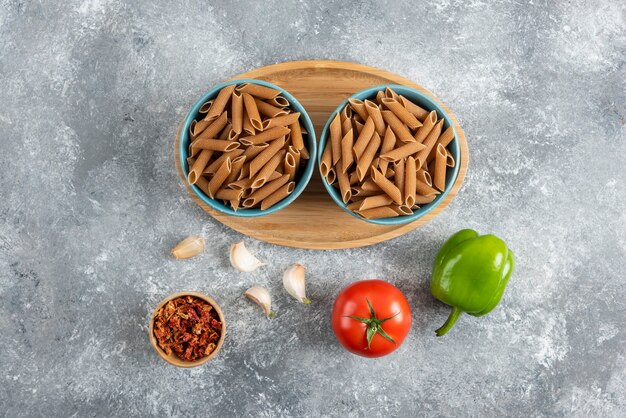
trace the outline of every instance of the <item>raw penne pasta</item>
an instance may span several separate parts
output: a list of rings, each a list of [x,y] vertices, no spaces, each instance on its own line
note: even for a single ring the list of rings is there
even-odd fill
[[[237,200],[230,200],[229,203],[234,211],[236,211],[239,209],[240,203],[240,199],[235,199]],[[242,194],[243,196],[243,191]]]
[[[250,178],[246,176],[245,178],[239,179],[228,184],[227,183],[227,187],[232,189],[245,191],[246,190],[251,188],[251,186],[253,179]]]
[[[268,103],[274,106],[281,107],[288,107],[289,103],[287,99],[281,96],[276,96],[276,97],[269,99],[266,100]]]
[[[404,191],[404,204],[410,208],[415,204],[416,188],[416,179],[417,181],[416,172],[416,161],[412,156],[407,158],[405,168]]]
[[[401,158],[401,160],[394,162],[394,181],[396,186],[402,195],[402,204],[405,198],[404,193],[405,188],[404,184],[405,178],[405,160]]]
[[[304,141],[302,135],[300,123],[297,120],[289,126],[291,133],[291,142],[294,147],[298,150],[304,149]]]
[[[413,212],[409,206],[405,205],[392,205],[391,208],[395,211],[401,216],[405,216],[414,214],[413,213]]]
[[[277,171],[275,171],[269,176],[268,181],[272,181],[277,179],[283,176],[284,174]]]
[[[384,138],[381,145],[380,154],[385,154],[393,150],[395,146],[396,141],[396,137],[395,135],[389,126],[387,126]],[[389,161],[378,157],[379,161],[378,164],[376,164],[382,173],[386,173]]]
[[[192,143],[199,140],[204,139],[212,139],[216,138],[221,131],[225,128],[228,122],[227,119],[227,113],[223,112],[208,126],[199,134],[195,138]]]
[[[446,165],[449,167],[454,167],[455,165],[455,161],[450,151],[446,150],[447,155],[446,156]]]
[[[397,204],[402,204],[402,195],[399,189],[381,173],[375,167],[371,167],[371,172],[372,180],[379,186],[381,190],[389,196]]]
[[[349,99],[349,103],[352,110],[353,111],[361,117],[363,121],[367,120],[368,116],[368,112],[365,108],[365,104],[361,100],[357,99]]]
[[[358,207],[359,210],[365,210],[383,206],[388,206],[394,202],[388,195],[384,194],[380,194],[378,195],[370,196],[363,199]]]
[[[246,160],[246,157],[243,155],[233,158],[231,164],[231,172],[224,182],[224,184],[228,185],[237,180],[239,175]],[[232,200],[230,199],[223,199],[226,200]]]
[[[215,197],[215,193],[219,190],[226,179],[229,175],[231,171],[231,159],[227,157],[224,162],[220,166],[213,177],[211,179],[208,186],[209,192],[209,197],[213,199]]]
[[[202,150],[198,156],[195,162],[191,168],[188,175],[188,180],[190,184],[195,184],[200,177],[208,162],[213,154],[213,150]]]
[[[196,138],[199,135],[209,126],[215,121],[215,118],[211,119],[209,119],[205,117],[204,119],[197,121],[194,120],[191,127],[191,131],[192,138]]]
[[[305,147],[299,150],[301,157],[301,159],[305,160],[309,160],[310,159],[310,155],[308,149]]]
[[[415,140],[409,129],[402,121],[400,121],[394,113],[388,110],[386,110],[381,112],[382,116],[384,120],[387,124],[391,128],[398,139],[403,142],[414,142]]]
[[[359,215],[367,219],[380,219],[396,217],[400,215],[392,208],[388,206],[381,207],[370,209],[356,211]]]
[[[283,159],[286,153],[286,150],[281,150],[273,156],[257,173],[254,180],[251,185],[252,189],[257,189],[265,185],[271,175],[276,169],[279,165]],[[251,169],[252,171],[252,164]]]
[[[244,200],[243,205],[245,207],[251,207],[255,206],[283,186],[289,182],[289,175],[285,174],[274,180],[271,180],[262,187],[255,190]]]
[[[233,159],[239,156],[244,153],[244,150],[240,148],[224,153],[218,158],[212,162],[207,166],[203,172],[203,174],[215,174],[220,166],[222,165],[227,158]]]
[[[386,97],[382,99],[382,104],[390,111],[403,123],[410,129],[416,129],[423,124],[401,104],[393,98],[388,98]]]
[[[327,141],[323,152],[320,161],[320,172],[323,177],[327,177],[329,170],[333,167],[332,160],[332,147],[330,141]]]
[[[213,102],[213,100],[208,100],[210,101],[205,102],[200,108],[198,112],[201,114],[207,114]]]
[[[210,139],[203,139],[195,141],[192,145],[192,150],[195,148],[199,149],[203,149],[223,152],[227,152],[239,148],[240,144],[238,142],[234,142],[226,140]],[[196,154],[192,151],[192,155]]]
[[[352,119],[345,119],[342,123],[342,135],[344,136],[346,135],[348,131],[353,130],[352,121]]]
[[[362,122],[355,120],[357,119],[353,119],[353,127],[356,131],[356,133],[360,135],[364,127],[364,123],[360,123]]]
[[[264,131],[271,128],[279,126],[289,126],[297,122],[300,116],[299,112],[294,113],[290,113],[285,115],[278,116],[270,119],[265,120],[263,123],[263,129]]]
[[[416,191],[417,195],[427,196],[431,195],[435,195],[439,194],[439,191],[438,191],[427,184],[417,179],[416,184]],[[417,196],[416,199],[417,201]],[[418,203],[420,202],[415,202]]]
[[[433,128],[437,121],[437,116],[435,111],[431,111],[424,120],[422,127],[418,128],[418,129],[414,137],[417,142],[423,142]]]
[[[216,199],[233,201],[231,200],[234,200],[238,201],[242,198],[243,190],[230,189],[222,188],[224,189],[219,189],[215,194]]]
[[[399,102],[399,95],[392,89],[388,87],[385,90],[385,98],[393,99]]]
[[[449,126],[439,137],[435,145],[429,154],[426,161],[429,162],[435,158],[435,154],[438,143],[442,145],[446,148],[454,138],[454,131],[452,127],[453,126]]]
[[[421,151],[421,150],[426,149],[424,145],[418,142],[409,142],[402,146],[386,153],[381,155],[380,158],[382,160],[386,160],[391,162],[400,160]]]
[[[416,199],[415,203],[420,205],[424,205],[430,203],[436,199],[437,195],[435,194],[430,194],[432,195],[424,196],[420,195],[416,195]]]
[[[227,124],[224,128],[220,133],[218,137],[218,139],[223,140],[227,140],[230,135],[231,131],[232,133],[232,128],[231,124]]]
[[[263,130],[261,119],[256,103],[255,99],[249,94],[244,92],[242,95],[243,97],[243,101],[249,121],[252,126],[255,130],[259,131]]]
[[[247,147],[242,155],[243,156],[245,156],[248,161],[250,161],[270,145],[267,142],[263,144],[249,146]]]
[[[363,153],[357,162],[357,167],[356,169],[357,175],[360,181],[363,181],[368,174],[374,158],[381,144],[381,139],[377,132],[374,132],[371,139]]]
[[[242,123],[243,127],[243,131],[249,135],[253,135],[255,134],[255,130],[250,121],[247,111],[244,106],[242,117],[243,115],[243,121]]]
[[[278,126],[280,127],[275,127],[252,136],[248,136],[244,137],[239,140],[242,144],[248,146],[253,145],[257,145],[269,142],[284,136],[290,132],[290,128]]]
[[[342,125],[345,120],[348,120],[352,118],[352,109],[350,106],[346,106],[341,110],[340,115]]]
[[[336,173],[341,196],[343,202],[346,203],[351,199],[351,189],[349,181],[349,177],[347,173],[343,170],[342,161],[337,167]]]
[[[192,157],[187,157],[186,162],[187,162],[187,166],[190,168],[192,167],[196,160],[196,158]]]
[[[417,159],[417,169],[421,168],[426,161],[426,159],[434,146],[441,132],[443,122],[442,118],[433,128],[423,142],[424,148],[417,153],[416,161]]]
[[[432,186],[432,180],[431,176],[429,172],[423,168],[419,169],[421,170],[417,170],[417,174],[416,176],[417,180],[422,181],[422,182],[428,184],[426,185]]]
[[[228,134],[227,139],[230,141],[237,141],[239,137],[240,134],[237,133],[231,129]]]
[[[433,183],[436,189],[442,191],[445,189],[446,173],[447,167],[446,163],[447,157],[447,152],[444,146],[439,143],[436,148],[435,165]]]
[[[352,187],[351,192],[352,190],[352,196],[355,197],[362,198],[371,196],[375,196],[381,194],[381,190],[380,189],[376,190],[365,190],[360,187]]]
[[[296,167],[296,161],[294,156],[291,152],[287,152],[285,155],[283,163],[284,169],[284,173],[289,175],[289,180],[292,181],[295,177],[297,165]]]
[[[412,102],[406,98],[400,95],[399,98],[399,102],[412,114],[419,120],[423,122],[429,112]]]
[[[290,182],[280,188],[265,199],[261,201],[261,210],[266,210],[287,197],[294,191],[295,187],[295,182]]]
[[[342,169],[344,173],[351,167],[354,162],[354,158],[352,149],[354,142],[353,132],[351,128],[343,137],[341,141],[341,155]]]
[[[251,95],[261,99],[272,99],[277,97],[280,93],[280,91],[267,87],[256,84],[250,83],[245,83],[237,87],[237,90]]]
[[[333,166],[337,165],[341,158],[341,143],[342,137],[341,132],[341,126],[340,117],[337,113],[329,125],[331,148],[332,146],[332,152]]]
[[[264,150],[251,160],[250,165],[250,171],[249,176],[252,177],[256,175],[267,163],[271,158],[279,152],[283,146],[285,142],[284,136],[275,140]]]
[[[382,190],[379,186],[379,185],[374,182],[371,177],[361,182],[361,187],[363,190],[370,191],[375,191],[380,193]]]
[[[207,114],[205,119],[212,120],[218,118],[224,111],[227,105],[236,86],[235,84],[231,84],[221,89],[217,96],[214,100]]]
[[[346,207],[349,210],[354,212],[354,211],[358,210],[362,202],[362,200],[357,200],[357,198],[353,198],[351,202],[352,203],[347,204]]]
[[[237,134],[241,134],[243,127],[243,99],[241,93],[237,91],[233,91],[231,101],[231,119],[232,131]]]
[[[330,168],[328,171],[326,176],[325,177],[328,183],[332,185],[336,180],[336,172],[334,168]]]
[[[208,196],[209,194],[209,189],[208,187],[209,181],[206,177],[200,176],[197,180],[195,184],[204,194]]]
[[[376,102],[379,104],[381,104],[383,99],[387,96],[385,96],[385,91],[381,90],[382,91],[378,91],[376,95]]]
[[[354,144],[353,150],[357,161],[358,161],[365,150],[375,130],[375,125],[373,119],[369,116],[364,126]]]
[[[373,120],[376,132],[381,136],[384,136],[385,126],[385,122],[381,113],[381,111],[377,104],[369,100],[365,100],[364,102],[367,113],[368,111],[369,117]]]
[[[279,116],[285,115],[289,113],[289,110],[284,109],[279,107],[276,107],[259,99],[255,99],[255,103],[259,113],[266,116],[270,118],[275,118]]]

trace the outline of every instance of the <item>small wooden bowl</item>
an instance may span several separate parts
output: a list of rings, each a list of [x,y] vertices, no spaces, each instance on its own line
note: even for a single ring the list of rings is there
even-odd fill
[[[149,327],[149,335],[150,341],[154,349],[161,358],[172,365],[183,368],[190,368],[202,365],[216,356],[222,347],[226,333],[226,324],[224,315],[220,307],[212,298],[197,292],[179,292],[171,295],[161,301],[155,309],[151,317]],[[210,304],[215,309],[222,324],[221,334],[214,351],[209,355],[194,361],[185,361],[181,359],[174,353],[167,355],[159,346],[154,334],[154,320],[158,311],[169,301],[184,296],[192,296],[203,300]]]

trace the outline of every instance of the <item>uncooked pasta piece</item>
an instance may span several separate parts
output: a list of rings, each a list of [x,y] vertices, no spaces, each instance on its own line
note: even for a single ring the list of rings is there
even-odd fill
[[[327,141],[320,161],[320,172],[323,177],[327,177],[329,171],[333,165],[332,162],[332,147],[330,141]]]
[[[270,118],[275,118],[279,116],[285,115],[289,113],[289,110],[274,106],[259,99],[255,99],[256,106],[259,113],[266,116]]]
[[[428,135],[431,131],[437,121],[437,115],[435,111],[431,111],[423,121],[423,125],[418,129],[414,137],[417,142],[423,142]]]
[[[424,149],[425,147],[424,145],[418,142],[409,142],[402,146],[386,153],[380,156],[381,160],[386,160],[391,162],[398,161],[416,153]]]
[[[423,124],[401,104],[393,98],[383,98],[382,101],[383,105],[393,113],[399,120],[405,124],[411,129],[416,129]]]
[[[388,206],[394,202],[388,195],[384,194],[380,194],[378,195],[370,196],[363,199],[358,207],[359,210],[365,210],[383,206]]]
[[[446,164],[447,156],[447,152],[444,146],[439,143],[436,148],[435,165],[433,183],[436,189],[442,191],[445,189],[446,175],[447,166]]]
[[[305,147],[302,135],[301,127],[299,121],[296,121],[289,125],[291,136],[291,142],[296,149],[299,150],[304,149]]]
[[[232,201],[233,200],[239,201],[240,200],[243,193],[243,190],[230,189],[222,188],[224,189],[219,189],[215,194],[216,199]]]
[[[202,150],[198,156],[195,162],[191,168],[188,175],[188,180],[190,184],[195,184],[202,174],[210,159],[213,154],[213,150]]]
[[[374,132],[371,139],[363,153],[357,162],[357,166],[356,170],[359,180],[363,181],[368,174],[373,161],[374,157],[378,151],[381,144],[381,139],[377,132]]]
[[[354,142],[353,131],[351,128],[343,137],[341,141],[341,153],[342,169],[345,173],[351,167],[354,162],[354,158],[352,149]]]
[[[337,113],[331,122],[329,127],[331,147],[332,147],[332,152],[333,166],[337,165],[341,158],[341,145],[342,135],[340,117]]]
[[[418,164],[417,166],[419,170],[426,161],[426,159],[437,141],[441,132],[442,127],[443,123],[443,119],[436,124],[428,135],[424,140],[422,144],[423,144],[425,148],[419,151],[416,158]]]
[[[231,159],[227,157],[223,163],[218,169],[215,174],[211,179],[208,186],[209,192],[209,197],[213,199],[215,197],[215,193],[219,190],[231,171]]]
[[[357,99],[352,99],[352,98],[348,100],[351,108],[354,112],[360,116],[364,121],[367,120],[368,116],[368,112],[365,108],[365,104],[361,100]]]
[[[268,100],[276,98],[280,93],[280,91],[271,88],[256,84],[250,83],[244,83],[236,88],[240,91],[262,99],[268,99]]]
[[[239,148],[240,144],[238,142],[234,142],[226,140],[210,139],[203,139],[195,141],[192,145],[192,151],[194,148],[210,150],[222,152],[227,152]],[[192,152],[192,155],[197,153],[196,152]]]
[[[275,127],[265,131],[261,132],[255,135],[251,136],[244,137],[239,140],[242,144],[247,146],[252,145],[257,145],[271,141],[286,135],[286,134],[290,132],[289,128],[285,127]]]
[[[241,134],[243,127],[243,99],[240,92],[235,91],[232,93],[231,104],[231,118],[232,130],[237,134]]]
[[[343,169],[341,162],[337,167],[336,173],[342,199],[343,203],[347,203],[351,197],[351,189],[348,174]]]
[[[380,188],[380,189],[390,197],[391,197],[396,204],[402,204],[402,195],[399,189],[381,173],[375,167],[371,167],[371,173],[372,179]]]
[[[403,96],[400,95],[399,98],[400,103],[412,114],[419,120],[423,122],[429,112],[412,102]]]
[[[388,206],[382,206],[384,207],[372,208],[374,209],[361,210],[357,211],[358,214],[367,219],[380,219],[396,217],[400,215],[392,208]]]
[[[252,126],[255,130],[259,131],[263,130],[261,119],[256,103],[253,97],[249,94],[244,92],[242,95],[244,104],[249,121]]]
[[[271,128],[279,126],[289,126],[294,123],[298,121],[300,115],[299,111],[295,113],[291,113],[284,115],[278,116],[273,118],[267,119],[263,122],[263,129],[264,131]]]
[[[294,191],[295,187],[295,182],[290,182],[280,188],[265,199],[261,201],[261,210],[266,210],[273,206],[287,197]]]
[[[402,195],[402,202],[404,202],[404,192],[405,170],[405,159],[401,159],[401,160],[394,162],[394,176],[395,184],[398,189]]]
[[[416,188],[416,161],[412,156],[407,158],[405,168],[404,193],[404,204],[410,208],[415,204]]]
[[[255,157],[250,163],[250,171],[249,176],[252,177],[256,175],[266,164],[271,158],[279,152],[285,143],[285,139],[282,137],[275,140],[264,150]]]
[[[384,136],[385,127],[385,123],[382,116],[380,108],[373,102],[369,100],[364,100],[366,110],[372,119],[374,123],[376,132],[378,132],[379,136]]]
[[[223,113],[227,105],[236,86],[235,84],[231,84],[221,89],[217,96],[214,100],[207,114],[206,119],[212,120],[215,119]]]
[[[354,144],[353,150],[357,161],[361,156],[365,150],[375,130],[375,125],[373,119],[370,117],[368,117],[363,128],[360,133]]]
[[[382,116],[384,120],[387,124],[393,131],[398,139],[403,142],[414,142],[415,139],[405,124],[392,112],[387,110],[381,112]]]
[[[265,185],[268,180],[270,176],[276,169],[279,165],[283,159],[285,154],[286,154],[285,150],[281,150],[273,156],[258,172],[251,186],[253,189],[257,189]]]

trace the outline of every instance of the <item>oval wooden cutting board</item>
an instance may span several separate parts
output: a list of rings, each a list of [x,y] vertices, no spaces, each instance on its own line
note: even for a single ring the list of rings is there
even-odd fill
[[[454,122],[461,150],[460,169],[457,179],[448,195],[437,207],[421,218],[409,224],[393,226],[374,225],[355,218],[347,214],[334,203],[323,187],[317,169],[304,192],[288,207],[274,214],[255,218],[241,218],[224,215],[208,207],[194,194],[183,175],[180,165],[177,145],[180,131],[176,138],[175,151],[176,167],[191,196],[197,204],[218,221],[250,237],[278,245],[310,249],[332,249],[360,247],[374,244],[397,237],[411,231],[429,221],[445,208],[456,195],[465,177],[468,165],[469,155],[465,136],[454,115],[431,93],[422,87],[400,76],[372,67],[342,61],[294,61],[263,67],[238,75],[232,79],[248,78],[261,79],[277,85],[289,91],[306,109],[314,125],[318,139],[329,116],[336,107],[349,96],[368,87],[392,83],[413,87],[429,95],[442,105]]]

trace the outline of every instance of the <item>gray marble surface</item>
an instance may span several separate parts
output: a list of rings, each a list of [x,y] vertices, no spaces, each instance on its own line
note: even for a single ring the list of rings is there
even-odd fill
[[[9,416],[342,416],[624,416],[626,412],[626,284],[625,7],[621,1],[500,1],[345,2],[145,1],[124,2],[103,0],[48,2],[2,0],[0,10],[0,413]],[[288,249],[246,239],[247,246],[271,265],[251,274],[239,274],[228,265],[228,245],[245,238],[212,220],[188,197],[172,163],[172,139],[187,108],[210,86],[255,67],[298,59],[339,59],[381,67],[409,78],[431,90],[455,112],[467,135],[472,159],[465,184],[454,202],[432,222],[406,236],[368,248],[326,252]],[[444,321],[449,309],[432,298],[428,290],[432,258],[446,237],[465,226],[502,236],[516,253],[518,266],[500,306],[485,318],[463,317],[450,334],[438,340],[432,331]],[[371,361],[348,354],[337,344],[328,323],[333,299],[346,284],[369,276],[387,279],[405,292],[413,308],[414,325],[405,343],[391,356]],[[213,295],[222,305],[229,323],[228,339],[219,357],[203,367],[187,371],[171,367],[157,357],[147,341],[147,319],[158,300],[178,290],[197,290]],[[312,306],[296,305],[281,288],[281,271],[296,260],[307,266]],[[196,260],[175,261],[168,250],[187,234],[203,234],[211,244]],[[279,316],[270,322],[241,293],[253,283],[269,287]]]

